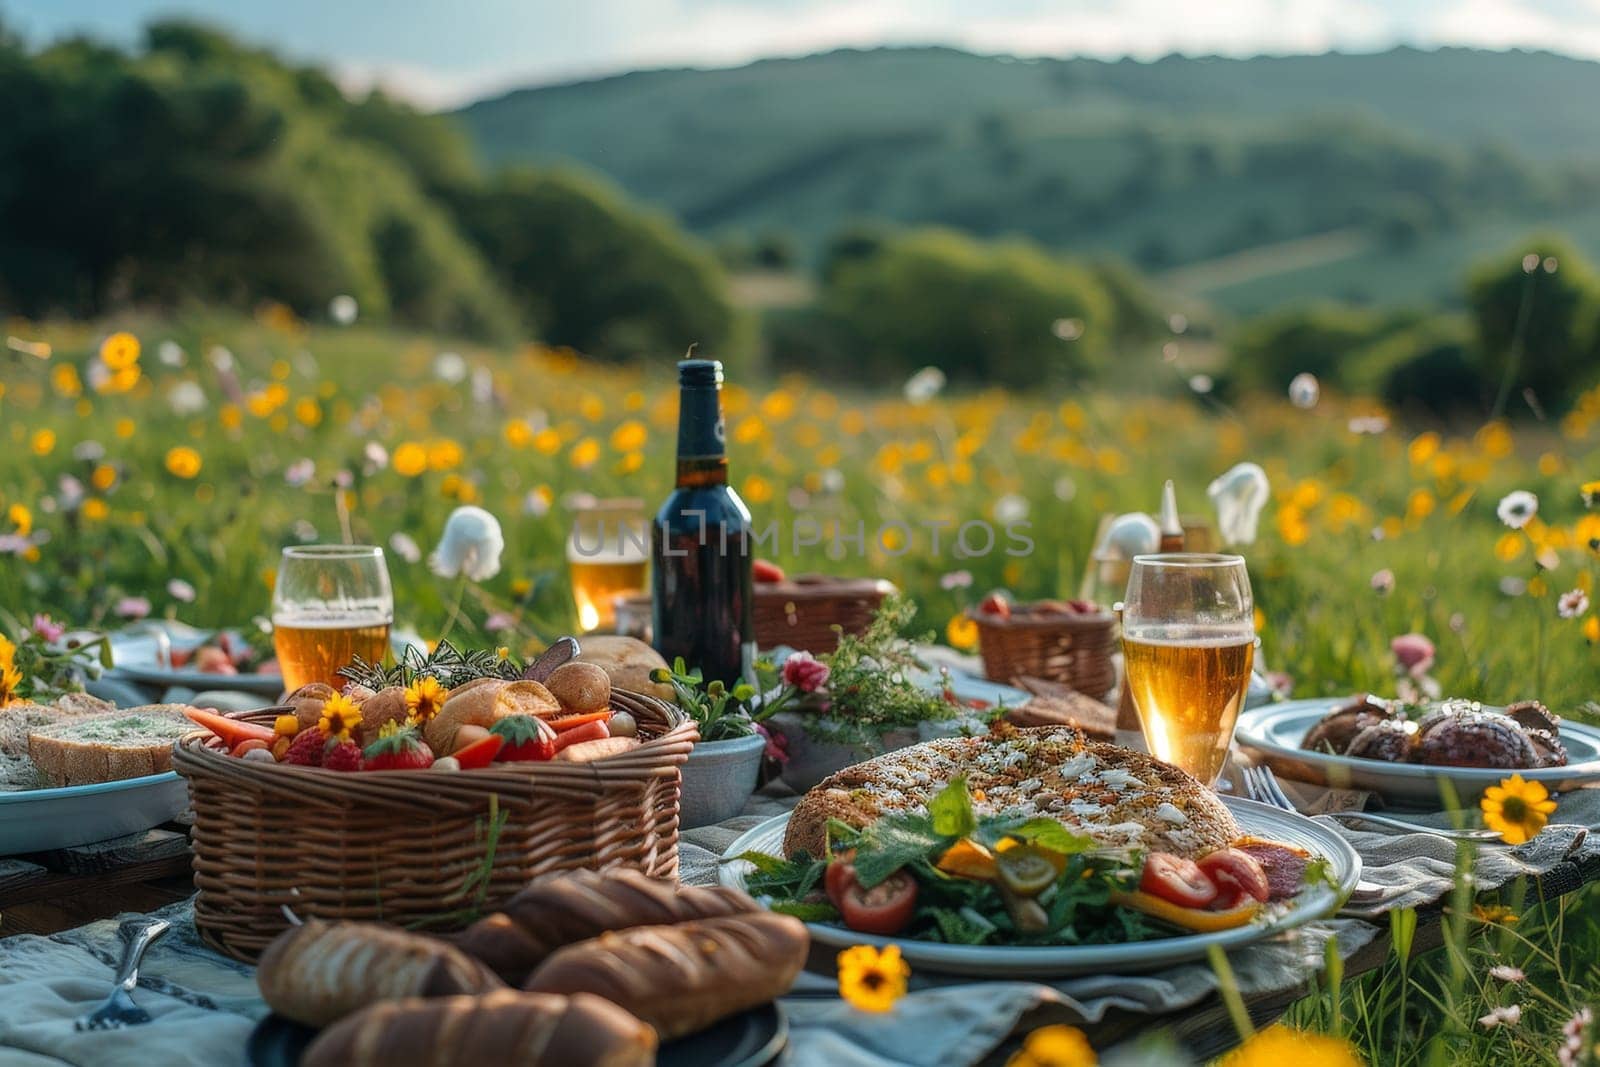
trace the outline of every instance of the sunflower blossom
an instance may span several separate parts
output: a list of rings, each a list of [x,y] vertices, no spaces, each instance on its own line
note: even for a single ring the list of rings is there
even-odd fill
[[[1068,1025],[1050,1025],[1033,1030],[1025,1040],[1022,1048],[1008,1059],[1005,1067],[1095,1067],[1100,1060],[1082,1030]]]
[[[430,675],[418,677],[406,688],[405,697],[408,725],[421,726],[433,719],[442,707],[447,694],[438,681]]]
[[[360,708],[348,697],[336,694],[325,702],[318,725],[324,736],[333,740],[349,740],[355,728],[361,725],[363,720]]]
[[[1219,1067],[1281,1067],[1288,1062],[1300,1067],[1364,1067],[1363,1061],[1352,1045],[1345,1039],[1291,1029],[1282,1025],[1273,1025],[1257,1033],[1239,1047],[1217,1061]]]
[[[1546,787],[1538,781],[1526,781],[1517,773],[1486,790],[1480,804],[1486,826],[1496,831],[1509,844],[1516,845],[1528,841],[1541,831],[1556,808],[1556,802],[1550,799]]]
[[[910,969],[901,956],[899,947],[891,944],[881,950],[869,945],[857,945],[843,951],[837,957],[839,995],[858,1010],[876,1013],[888,1012],[906,991]]]

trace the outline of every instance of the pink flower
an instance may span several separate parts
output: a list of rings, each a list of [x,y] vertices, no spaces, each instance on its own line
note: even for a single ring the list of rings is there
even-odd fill
[[[497,611],[490,614],[485,621],[485,628],[491,632],[501,632],[515,629],[517,622],[516,616],[508,612],[502,611]]]
[[[32,629],[34,633],[46,642],[53,642],[62,637],[66,629],[62,624],[55,622],[48,614],[35,614],[32,621]]]
[[[806,652],[796,652],[785,661],[782,671],[782,680],[786,684],[794,687],[805,693],[814,693],[826,685],[831,669]]]
[[[1492,1007],[1489,1013],[1479,1018],[1478,1022],[1480,1026],[1486,1029],[1492,1029],[1502,1025],[1515,1025],[1520,1022],[1522,1011],[1521,1005],[1515,1004]]]
[[[1379,596],[1385,596],[1392,592],[1395,586],[1395,576],[1392,570],[1385,568],[1374,573],[1370,581],[1371,587]]]
[[[1424,634],[1408,633],[1394,638],[1391,642],[1391,649],[1402,671],[1414,677],[1420,677],[1430,670],[1435,660],[1435,646]]]
[[[780,733],[776,734],[769,730],[764,724],[758,723],[753,725],[755,731],[766,740],[764,755],[768,758],[772,759],[781,764],[787,764],[791,758],[787,752],[788,740],[786,736]]]
[[[124,597],[117,601],[114,607],[114,612],[121,617],[134,620],[141,619],[149,615],[151,610],[151,602],[145,597]]]

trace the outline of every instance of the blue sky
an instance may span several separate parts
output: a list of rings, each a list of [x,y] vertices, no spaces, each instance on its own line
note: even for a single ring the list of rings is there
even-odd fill
[[[845,45],[944,43],[980,50],[1034,55],[1157,56],[1170,52],[1231,54],[1379,49],[1401,41],[1425,46],[1450,43],[1496,48],[1539,47],[1600,59],[1600,0],[252,0],[0,0],[0,20],[37,43],[79,30],[127,43],[136,40],[140,24],[157,15],[180,14],[202,17],[298,57],[329,62],[352,87],[378,82],[426,104],[450,105],[505,88],[659,65],[724,65],[769,55],[792,55]]]

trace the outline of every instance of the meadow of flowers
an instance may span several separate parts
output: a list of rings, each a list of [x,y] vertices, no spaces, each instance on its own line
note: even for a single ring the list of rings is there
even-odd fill
[[[766,379],[732,371],[725,397],[733,481],[758,517],[777,519],[782,535],[766,552],[789,570],[881,575],[895,580],[922,608],[917,624],[960,646],[972,638],[959,613],[996,587],[1022,598],[1076,595],[1098,521],[1104,513],[1156,507],[1163,480],[1175,478],[1184,512],[1206,511],[1206,483],[1240,460],[1261,463],[1273,489],[1250,560],[1266,666],[1292,677],[1297,695],[1393,690],[1413,675],[1390,648],[1396,635],[1422,634],[1436,647],[1431,673],[1445,693],[1499,702],[1537,695],[1562,714],[1588,718],[1600,656],[1600,618],[1590,603],[1600,546],[1600,389],[1559,418],[1455,427],[1414,425],[1364,399],[1318,396],[1315,388],[1225,406],[1173,374],[1166,392],[947,393],[926,373],[891,395],[794,372]],[[672,352],[647,369],[598,364],[539,346],[502,352],[353,325],[309,328],[280,308],[247,320],[192,314],[89,324],[8,322],[0,332],[0,620],[17,636],[39,612],[71,625],[104,628],[138,615],[173,616],[198,625],[245,625],[266,612],[279,549],[288,544],[349,539],[387,547],[400,624],[434,637],[451,614],[457,587],[431,574],[425,557],[454,506],[473,502],[501,518],[507,546],[500,572],[472,588],[456,635],[488,645],[534,646],[574,627],[564,552],[572,502],[584,495],[660,499],[669,489],[677,411]],[[1549,1003],[1528,996],[1520,1022],[1481,1028],[1474,1020],[1513,999],[1519,984],[1488,980],[1484,949],[1464,947],[1306,1004],[1301,1023],[1350,1035],[1382,1063],[1441,1062],[1426,1039],[1444,1025],[1449,1056],[1474,1062],[1548,1062],[1574,1007],[1594,988],[1600,929],[1584,896],[1548,916],[1503,929],[1490,947],[1507,966],[1560,975]],[[968,520],[1029,524],[1029,555],[954,552],[952,533]],[[812,524],[819,544],[796,547],[791,532]]]

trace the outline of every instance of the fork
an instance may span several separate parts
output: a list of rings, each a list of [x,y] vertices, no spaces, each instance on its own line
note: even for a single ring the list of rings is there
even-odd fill
[[[1332,811],[1323,813],[1331,817],[1457,841],[1470,841],[1482,844],[1504,843],[1497,832],[1486,829],[1446,829],[1430,827],[1396,818],[1359,811]],[[1251,799],[1290,811],[1298,810],[1284,793],[1270,767],[1259,765],[1242,771],[1247,796]]]
[[[112,993],[99,1008],[75,1021],[74,1028],[79,1031],[110,1030],[150,1022],[150,1015],[133,1001],[131,993],[136,986],[139,965],[147,949],[169,931],[171,924],[165,920],[130,920],[119,926],[119,935],[124,942],[124,952]]]

